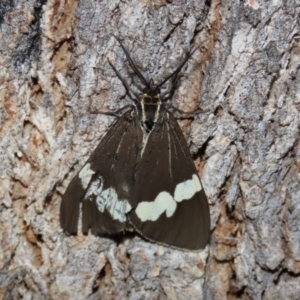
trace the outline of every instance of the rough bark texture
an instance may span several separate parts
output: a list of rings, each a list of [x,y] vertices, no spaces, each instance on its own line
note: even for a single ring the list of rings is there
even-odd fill
[[[300,83],[300,4],[298,0],[197,1],[165,0],[140,1],[98,0],[0,0],[0,100],[0,144],[1,159],[0,190],[0,299],[300,299],[300,141],[299,137]],[[59,208],[61,196],[72,178],[102,138],[112,121],[112,117],[90,114],[95,110],[113,110],[130,103],[125,89],[107,62],[108,56],[128,81],[132,83],[132,76],[121,50],[112,33],[120,37],[131,53],[142,72],[158,81],[174,70],[190,47],[197,43],[200,47],[183,71],[173,101],[174,105],[186,111],[199,107],[203,110],[191,120],[179,121],[187,138],[210,202],[212,221],[212,233],[209,247],[197,253],[182,252],[146,242],[138,236],[126,237],[120,241],[90,236],[67,237],[59,227]]]

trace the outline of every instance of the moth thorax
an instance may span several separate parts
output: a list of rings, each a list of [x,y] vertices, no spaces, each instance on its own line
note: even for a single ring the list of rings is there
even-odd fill
[[[146,132],[150,132],[153,128],[154,125],[157,121],[159,117],[161,107],[161,103],[160,94],[158,93],[151,93],[149,94],[144,94],[144,95],[141,101],[142,111],[142,125],[146,131]]]

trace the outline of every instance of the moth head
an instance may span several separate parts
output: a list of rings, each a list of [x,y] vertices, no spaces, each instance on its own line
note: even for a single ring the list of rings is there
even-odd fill
[[[152,100],[156,100],[158,102],[160,98],[160,88],[154,85],[154,82],[152,78],[151,78],[148,85],[143,89],[144,97],[144,98],[147,102],[147,98],[148,98]]]

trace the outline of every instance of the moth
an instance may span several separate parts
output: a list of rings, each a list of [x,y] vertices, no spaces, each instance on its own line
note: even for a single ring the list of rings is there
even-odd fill
[[[87,234],[90,229],[93,235],[111,235],[133,230],[148,240],[176,248],[190,250],[195,250],[204,248],[208,242],[210,231],[210,216],[208,202],[193,161],[191,157],[187,143],[175,118],[172,114],[171,109],[176,109],[168,102],[171,99],[178,73],[194,52],[190,52],[176,70],[159,83],[155,85],[153,80],[146,80],[119,39],[115,37],[123,50],[131,68],[143,85],[143,89],[137,87],[140,93],[134,92],[109,60],[107,60],[125,86],[131,96],[132,104],[112,113],[116,118],[110,129],[79,172],[71,182],[62,198],[60,210],[60,224],[64,231],[70,234],[77,234],[79,217],[82,218],[82,233]],[[165,92],[161,94],[161,89],[168,81],[172,81]]]

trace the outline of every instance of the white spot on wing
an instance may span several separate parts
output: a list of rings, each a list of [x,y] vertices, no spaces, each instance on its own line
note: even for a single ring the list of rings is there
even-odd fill
[[[131,206],[127,200],[118,200],[118,196],[114,188],[109,188],[103,191],[103,186],[104,184],[103,179],[100,175],[100,177],[96,178],[90,183],[85,195],[85,199],[90,200],[95,199],[98,210],[103,213],[106,208],[114,220],[119,220],[121,223],[126,221],[126,214],[131,210]]]
[[[99,178],[96,178],[90,183],[85,195],[84,199],[90,199],[90,201],[92,197],[91,196],[95,195],[97,196],[101,194],[103,187],[103,178],[101,177],[97,177]]]
[[[99,192],[96,199],[96,203],[99,210],[99,211],[104,212],[105,208],[106,208],[111,215],[114,220],[118,220],[121,222],[125,222],[126,220],[126,216],[125,214],[129,212],[131,210],[131,206],[128,202],[127,200],[118,200],[118,196],[114,188],[109,188],[103,191],[102,190],[98,190]]]
[[[87,163],[82,169],[79,173],[78,175],[81,180],[81,183],[84,189],[86,189],[88,186],[93,175],[94,173],[95,175],[95,171],[94,171],[90,168],[91,164],[89,163]]]
[[[178,202],[180,202],[184,200],[188,200],[192,198],[194,195],[196,193],[202,189],[202,187],[199,179],[197,175],[195,173],[192,177],[192,179],[184,181],[184,182],[177,184],[174,195],[174,200]]]
[[[167,191],[160,192],[153,202],[145,202],[147,201],[140,202],[135,210],[137,216],[142,222],[149,221],[155,221],[165,212],[167,217],[172,217],[175,211],[177,206],[177,202],[190,199],[198,192],[202,189],[200,181],[197,175],[195,173],[191,179],[185,181],[180,183],[176,186],[174,194],[174,199]]]
[[[135,211],[137,215],[143,222],[148,220],[152,221],[156,221],[160,216],[162,213],[166,212],[167,217],[171,217],[176,209],[177,204],[176,203],[173,199],[173,198],[169,193],[164,191],[164,192],[159,193],[158,195],[153,202],[140,202]]]

